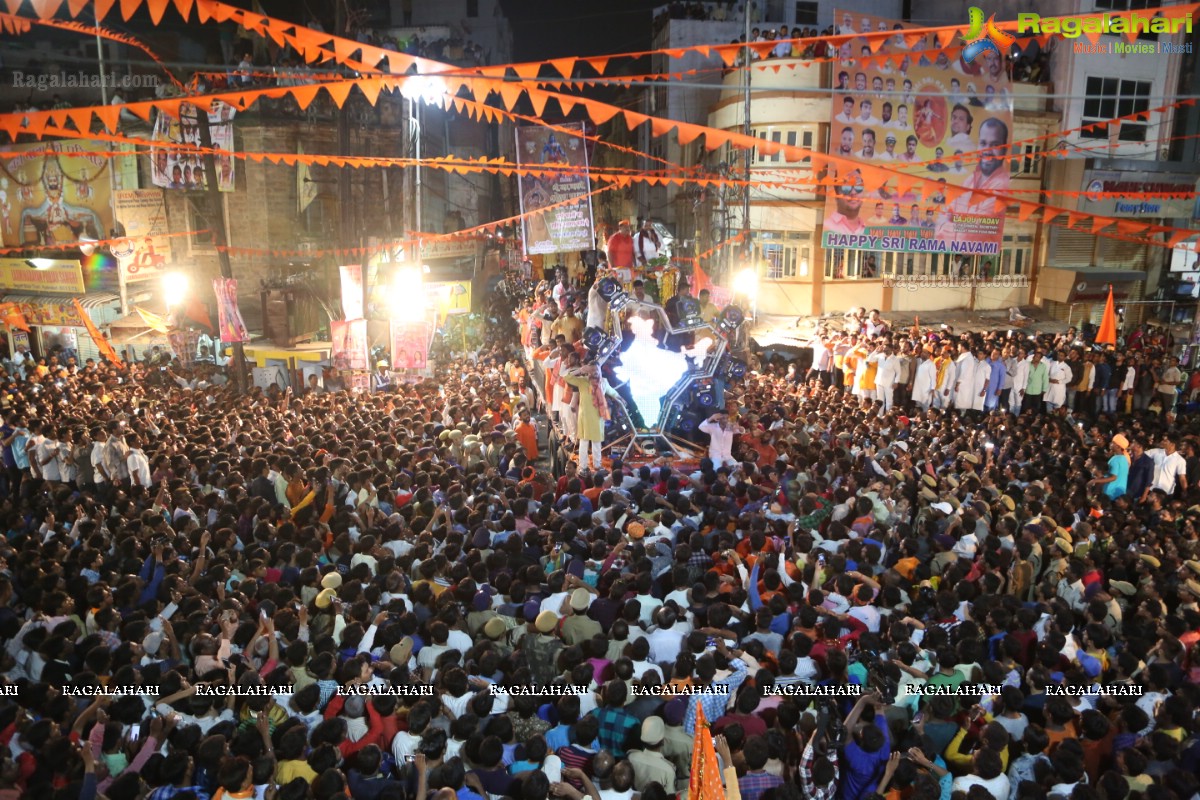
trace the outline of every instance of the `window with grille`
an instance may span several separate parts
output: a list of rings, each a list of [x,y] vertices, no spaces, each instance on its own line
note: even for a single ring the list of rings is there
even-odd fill
[[[810,128],[808,129],[789,130],[786,134],[786,143],[790,146],[798,146],[810,151],[813,146],[815,135],[814,130]],[[811,157],[796,158],[790,154],[783,159],[789,163],[796,164],[811,165]]]
[[[833,249],[825,249],[825,278],[832,280],[855,279],[876,279],[882,276],[881,268],[881,254],[870,251]]]
[[[1009,163],[1011,175],[1015,177],[1021,176],[1034,177],[1041,175],[1043,158],[1041,143],[1027,143],[1023,145],[1016,145]]]
[[[1149,111],[1152,84],[1147,81],[1137,81],[1114,78],[1088,77],[1086,85],[1086,96],[1081,124],[1085,126],[1117,117]],[[1148,125],[1147,121],[1121,121],[1118,140],[1145,142]],[[1079,132],[1082,138],[1108,139],[1110,125]]]

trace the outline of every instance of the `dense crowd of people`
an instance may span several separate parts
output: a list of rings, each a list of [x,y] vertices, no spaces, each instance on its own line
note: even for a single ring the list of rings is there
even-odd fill
[[[914,387],[880,394],[893,353],[967,353],[933,371],[954,374],[996,347],[1096,360],[1096,351],[1056,336],[1004,337],[861,324],[858,331],[827,335],[811,373],[751,372],[730,404],[732,459],[604,465],[547,473],[538,424],[547,392],[530,381],[532,351],[546,345],[585,361],[575,318],[589,314],[589,291],[557,284],[516,308],[519,332],[501,316],[468,356],[443,360],[432,379],[362,394],[312,389],[235,394],[230,384],[149,381],[156,368],[26,358],[3,378],[0,580],[0,733],[0,797],[148,800],[393,798],[659,800],[687,790],[697,719],[712,727],[729,797],[757,800],[909,798],[1125,800],[1196,797],[1200,764],[1200,578],[1195,423],[1160,403],[1101,410],[1084,424],[1047,397],[1018,416],[1014,390],[976,408],[975,384],[927,404]],[[563,381],[557,414],[564,420],[589,384]],[[1140,357],[1164,362],[1171,352],[1140,340]],[[534,309],[557,309],[550,324],[533,329]]]

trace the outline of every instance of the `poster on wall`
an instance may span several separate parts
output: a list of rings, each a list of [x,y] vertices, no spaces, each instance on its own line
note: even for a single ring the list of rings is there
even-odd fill
[[[367,321],[363,319],[355,320],[334,320],[330,322],[332,339],[332,360],[334,368],[338,370],[368,370],[368,336]]]
[[[203,161],[198,153],[162,147],[151,147],[151,180],[154,186],[170,189],[202,189],[207,185]],[[154,141],[200,146],[199,128],[196,122],[198,109],[190,103],[181,103],[178,118],[159,112],[156,118],[152,137]],[[236,111],[232,106],[217,101],[208,113],[212,145],[216,150],[234,151],[234,130],[233,121]],[[233,157],[229,155],[219,155],[215,158],[219,190],[227,192],[234,190],[235,172]]]
[[[171,253],[165,203],[162,191],[157,189],[136,189],[132,190],[119,190],[114,193],[115,216],[117,221],[117,229],[124,237],[110,245],[110,251],[117,260],[127,281],[137,281],[161,276],[166,270]]]
[[[392,358],[391,369],[396,370],[425,370],[428,362],[428,346],[432,336],[432,324],[426,321],[411,323],[392,323]]]
[[[109,145],[90,141],[46,141],[29,144],[3,146],[1,152],[22,154],[0,159],[0,237],[6,247],[43,246],[75,242],[82,238],[105,239],[112,225],[109,166],[106,157],[86,154],[107,151]]]
[[[1010,191],[1009,147],[1013,128],[1012,90],[1004,59],[992,50],[983,52],[969,62],[940,51],[933,33],[923,37],[899,32],[911,26],[893,20],[835,10],[840,32],[897,31],[874,55],[864,38],[844,42],[836,66],[831,111],[830,154],[866,165],[874,165],[937,181],[945,187],[960,187],[998,195]],[[827,193],[822,245],[826,248],[985,255],[998,255],[1002,238],[1005,203],[990,194],[939,190],[924,195],[918,187],[901,195],[892,190],[867,191],[861,172],[844,163],[837,168],[837,185]]]
[[[516,128],[517,162],[524,167],[548,166],[553,172],[518,177],[525,254],[548,254],[586,250],[594,247],[594,237],[587,151],[582,124],[574,123],[556,127],[578,130],[579,136],[540,126]],[[577,202],[542,210],[572,200]]]

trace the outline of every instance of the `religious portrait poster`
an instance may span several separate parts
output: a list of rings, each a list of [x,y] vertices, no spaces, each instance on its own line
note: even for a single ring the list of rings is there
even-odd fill
[[[76,242],[82,238],[105,239],[112,226],[109,163],[105,154],[110,145],[86,140],[48,141],[4,146],[2,152],[22,154],[0,159],[0,237],[5,247],[35,247]]]
[[[1012,89],[1004,58],[993,51],[982,52],[968,64],[959,50],[953,57],[941,52],[934,35],[904,34],[908,24],[839,9],[835,14],[839,33],[893,30],[897,32],[874,53],[863,37],[844,43],[834,70],[834,91],[832,95],[830,153],[852,162],[882,167],[944,184],[988,193],[921,192],[920,185],[899,195],[894,182],[880,191],[866,190],[861,173],[848,164],[836,165],[837,185],[827,192],[822,245],[827,248],[986,255],[999,254],[1006,203],[994,196],[1010,191],[1009,147],[1013,139]]]
[[[554,129],[538,126],[518,127],[516,131],[517,161],[523,167],[548,167],[547,173],[518,176],[525,253],[529,255],[574,252],[591,249],[594,245],[594,236],[587,150],[581,123],[559,125]],[[564,132],[562,128],[578,130],[579,136]],[[557,206],[543,211],[547,206]]]

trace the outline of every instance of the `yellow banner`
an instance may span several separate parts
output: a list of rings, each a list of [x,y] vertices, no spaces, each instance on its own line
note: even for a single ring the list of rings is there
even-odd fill
[[[38,269],[30,265],[29,260],[18,258],[1,258],[0,263],[0,291],[8,293],[57,294],[81,294],[85,291],[80,262],[73,260],[50,260],[51,266],[45,269]]]

